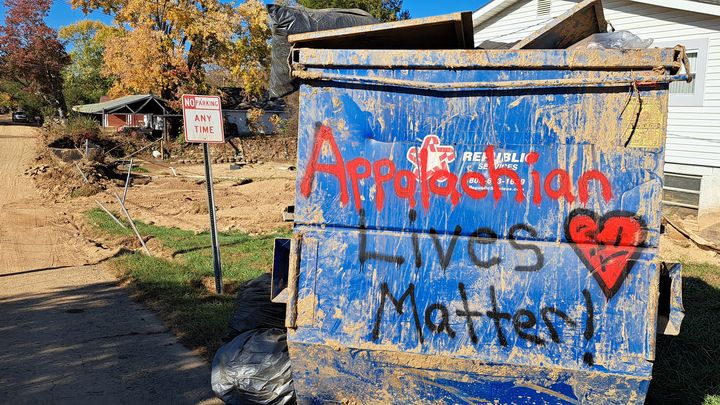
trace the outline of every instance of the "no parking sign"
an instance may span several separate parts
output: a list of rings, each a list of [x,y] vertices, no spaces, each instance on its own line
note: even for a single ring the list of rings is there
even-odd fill
[[[196,95],[183,95],[182,100],[185,140],[191,143],[224,143],[224,136],[222,114],[221,101],[218,96]]]

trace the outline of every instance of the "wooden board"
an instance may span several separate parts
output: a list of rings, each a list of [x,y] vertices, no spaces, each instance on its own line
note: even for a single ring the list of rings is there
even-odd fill
[[[585,0],[565,13],[550,22],[534,33],[514,45],[511,49],[564,49],[589,36],[595,33],[606,32],[607,28],[607,23],[605,19],[601,1],[599,0]]]

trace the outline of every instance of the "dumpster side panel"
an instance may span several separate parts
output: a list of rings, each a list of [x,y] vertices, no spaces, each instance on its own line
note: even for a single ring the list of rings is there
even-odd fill
[[[348,77],[414,80],[425,83],[498,82],[525,83],[517,88],[437,91],[333,81],[312,82],[301,87],[295,234],[303,241],[297,289],[297,328],[289,331],[288,339],[298,397],[310,401],[372,402],[631,403],[642,402],[650,379],[654,349],[663,158],[667,107],[667,82],[608,87],[582,84],[632,74],[631,69],[442,69],[436,69],[313,69],[317,73]],[[527,86],[557,79],[578,81],[576,87],[548,88]]]
[[[595,277],[572,245],[532,241],[512,241],[488,238],[379,231],[327,230],[302,229],[303,239],[318,240],[317,258],[307,260],[316,264],[316,271],[302,278],[308,292],[300,299],[301,313],[312,314],[304,323],[307,327],[297,331],[296,338],[346,347],[475,358],[487,363],[516,364],[584,370],[605,369],[621,373],[651,373],[651,363],[646,360],[651,354],[646,331],[654,328],[654,319],[647,318],[650,284],[659,270],[653,261],[656,249],[638,249],[632,256],[632,264],[627,273],[614,280],[615,294],[611,295],[606,290],[605,278]]]

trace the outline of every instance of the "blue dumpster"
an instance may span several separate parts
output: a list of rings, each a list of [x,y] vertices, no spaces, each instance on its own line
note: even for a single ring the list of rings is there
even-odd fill
[[[300,44],[293,52],[293,75],[301,81],[300,96],[297,193],[288,285],[288,342],[295,386],[300,402],[381,403],[643,403],[653,366],[661,266],[657,258],[661,224],[661,198],[669,82],[687,78],[677,74],[684,56],[684,49],[608,50],[375,50],[303,48]],[[676,284],[679,272],[671,272]]]

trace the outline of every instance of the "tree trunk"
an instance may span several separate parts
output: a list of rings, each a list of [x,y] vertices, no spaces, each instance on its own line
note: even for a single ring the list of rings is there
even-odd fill
[[[55,76],[48,72],[47,74],[49,86],[46,86],[46,91],[40,94],[48,103],[56,109],[59,118],[65,120],[68,116],[68,109],[63,91],[64,82],[62,78],[63,77]]]
[[[62,93],[62,88],[55,90],[55,97],[58,113],[61,119],[66,119],[68,116],[68,109],[65,97],[63,91]]]

